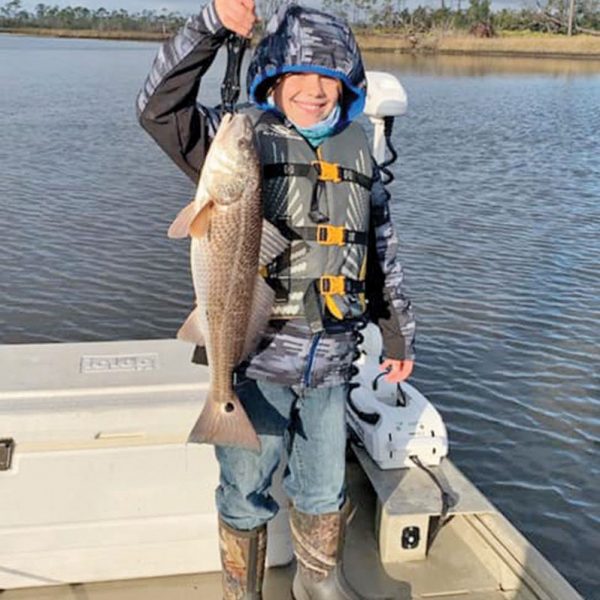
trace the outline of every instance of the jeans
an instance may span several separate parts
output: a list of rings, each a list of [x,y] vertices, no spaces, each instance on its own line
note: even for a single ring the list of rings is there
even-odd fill
[[[343,503],[345,492],[345,454],[346,440],[345,407],[348,388],[346,384],[335,387],[297,389],[292,387],[245,378],[236,387],[236,391],[255,428],[261,443],[260,453],[230,446],[216,446],[216,455],[220,465],[220,483],[216,492],[216,505],[221,518],[225,523],[238,530],[249,530],[264,524],[277,514],[278,505],[270,493],[272,479],[285,450],[288,456],[283,482],[284,489],[298,511],[313,514],[320,514],[337,511]]]

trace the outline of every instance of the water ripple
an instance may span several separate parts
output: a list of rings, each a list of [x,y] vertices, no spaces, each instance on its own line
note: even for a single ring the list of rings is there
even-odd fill
[[[482,490],[588,598],[597,591],[595,553],[600,515],[599,481],[600,417],[600,262],[599,258],[600,192],[600,78],[586,62],[585,69],[560,63],[557,74],[525,63],[485,60],[476,65],[455,59],[443,74],[439,62],[370,57],[371,67],[396,72],[408,90],[411,111],[395,127],[395,144],[399,151],[391,210],[400,238],[400,253],[418,319],[418,360],[413,381],[441,411],[449,429],[452,458]],[[0,106],[3,257],[0,270],[0,343],[17,343],[173,337],[193,304],[187,243],[167,240],[166,229],[180,208],[188,202],[194,188],[136,123],[133,101],[153,58],[156,44],[0,37],[0,78],[3,84]],[[210,103],[216,103],[223,60],[219,56],[200,93]]]

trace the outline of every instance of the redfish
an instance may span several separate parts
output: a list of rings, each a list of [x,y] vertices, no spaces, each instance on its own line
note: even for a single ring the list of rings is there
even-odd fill
[[[191,237],[191,269],[197,305],[179,331],[177,337],[206,347],[210,373],[210,386],[204,407],[188,438],[189,442],[239,446],[257,451],[261,448],[259,439],[233,387],[233,371],[255,348],[271,314],[274,298],[274,292],[259,274],[259,267],[267,263],[284,250],[288,243],[275,227],[263,219],[261,193],[261,166],[257,152],[252,123],[246,114],[225,115],[206,156],[194,200],[180,212],[170,227],[168,234],[172,238]]]

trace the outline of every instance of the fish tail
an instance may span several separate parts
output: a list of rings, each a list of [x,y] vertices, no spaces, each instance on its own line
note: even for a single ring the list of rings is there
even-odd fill
[[[203,410],[188,437],[188,443],[205,443],[217,445],[241,447],[258,452],[260,451],[260,442],[255,430],[235,392],[232,390],[225,402],[219,402],[214,399],[214,394],[209,391]]]

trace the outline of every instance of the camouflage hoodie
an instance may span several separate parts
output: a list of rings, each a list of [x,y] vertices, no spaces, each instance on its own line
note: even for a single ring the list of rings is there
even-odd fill
[[[220,118],[218,109],[200,104],[197,98],[202,76],[210,66],[229,32],[220,23],[214,6],[211,2],[196,16],[190,17],[182,29],[161,47],[137,100],[138,117],[141,124],[160,146],[191,179],[196,183],[209,144],[218,127]],[[308,70],[339,78],[344,86],[341,127],[363,111],[366,89],[366,81],[361,58],[350,29],[346,24],[321,11],[292,5],[281,9],[268,24],[265,36],[256,48],[249,67],[247,80],[249,100],[265,109],[265,93],[273,79],[283,73]],[[303,320],[272,322],[257,351],[243,367],[249,377],[308,387],[338,385],[348,379],[355,346],[354,323],[340,323],[314,335]],[[398,359],[414,358],[414,320],[410,303],[403,290],[403,271],[396,257],[398,241],[389,213],[388,196],[375,165],[375,179],[372,189],[367,278],[368,317],[378,325],[383,333],[385,357]],[[200,361],[202,352],[197,349],[195,360]],[[292,127],[291,123],[283,118],[284,125]]]

